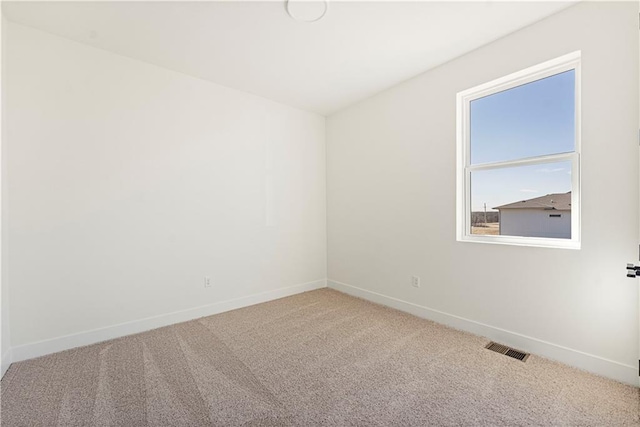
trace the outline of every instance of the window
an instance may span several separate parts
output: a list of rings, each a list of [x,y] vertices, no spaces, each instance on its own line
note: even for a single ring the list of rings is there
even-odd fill
[[[580,248],[580,52],[575,52],[459,93],[457,97],[457,235],[459,241],[465,241],[551,247]]]

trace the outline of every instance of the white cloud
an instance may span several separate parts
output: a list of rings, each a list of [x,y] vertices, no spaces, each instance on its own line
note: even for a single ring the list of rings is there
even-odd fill
[[[536,193],[540,192],[538,190],[530,189],[521,189],[518,191],[525,193]]]

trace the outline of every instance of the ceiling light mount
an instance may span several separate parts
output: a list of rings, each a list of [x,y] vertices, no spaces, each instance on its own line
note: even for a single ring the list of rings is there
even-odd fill
[[[328,0],[285,0],[285,8],[288,15],[293,19],[297,21],[308,23],[316,22],[322,19],[327,14],[328,8]]]

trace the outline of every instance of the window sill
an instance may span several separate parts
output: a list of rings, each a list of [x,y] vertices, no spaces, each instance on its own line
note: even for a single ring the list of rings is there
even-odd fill
[[[458,242],[464,242],[479,243],[501,245],[517,246],[536,247],[551,248],[566,249],[581,250],[581,243],[579,240],[555,238],[537,238],[529,237],[507,236],[482,236],[466,235],[466,236],[456,238]]]

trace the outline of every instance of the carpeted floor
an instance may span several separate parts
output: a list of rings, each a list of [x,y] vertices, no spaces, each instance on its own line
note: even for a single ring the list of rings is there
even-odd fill
[[[305,426],[322,425],[461,425],[466,426],[489,425],[579,425],[610,426],[639,424],[639,390],[532,355],[525,363],[484,349],[487,340],[327,289],[322,289],[259,305],[11,365],[2,382],[2,426],[170,426],[239,425],[262,426],[285,425]]]

